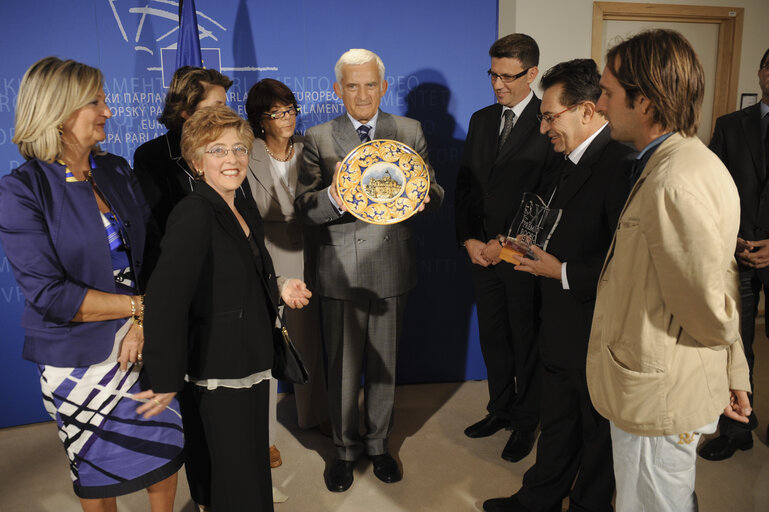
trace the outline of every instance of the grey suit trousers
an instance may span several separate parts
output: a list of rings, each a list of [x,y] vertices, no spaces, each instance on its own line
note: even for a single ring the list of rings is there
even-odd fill
[[[362,453],[371,456],[387,453],[387,442],[393,426],[393,409],[395,390],[395,372],[397,351],[405,309],[407,294],[387,298],[352,301],[321,297],[323,328],[328,364],[328,377],[329,411],[338,459],[352,461],[359,458]],[[358,402],[362,368],[365,368],[364,398],[365,432],[360,435]]]

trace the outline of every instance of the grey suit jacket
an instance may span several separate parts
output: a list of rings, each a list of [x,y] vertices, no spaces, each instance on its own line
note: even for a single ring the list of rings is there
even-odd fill
[[[320,225],[315,286],[321,296],[345,300],[384,298],[405,294],[416,285],[416,273],[414,248],[408,221],[386,226],[369,224],[357,219],[348,213],[339,214],[328,195],[337,162],[341,160],[361,142],[347,114],[334,119],[306,131],[302,164],[297,185],[295,207],[297,215],[308,224]],[[416,120],[384,113],[380,109],[374,138],[396,140],[411,146],[428,163],[427,145],[420,123]],[[440,207],[445,192],[436,181],[434,171],[428,162],[431,181],[429,209]]]

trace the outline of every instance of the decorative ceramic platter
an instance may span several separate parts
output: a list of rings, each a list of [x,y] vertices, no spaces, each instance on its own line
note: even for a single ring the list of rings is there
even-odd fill
[[[382,225],[398,223],[412,216],[424,202],[430,187],[430,179],[427,166],[421,156],[410,147],[397,141],[385,139],[375,139],[358,146],[345,157],[337,177],[337,192],[351,214],[368,223]]]

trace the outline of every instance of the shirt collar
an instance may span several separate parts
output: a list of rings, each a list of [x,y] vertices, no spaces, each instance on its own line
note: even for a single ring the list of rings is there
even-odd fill
[[[764,117],[769,114],[769,105],[761,100],[760,104],[761,118],[765,118]]]
[[[512,107],[503,106],[502,116],[506,110],[512,110],[515,115],[515,119],[520,118],[521,114],[533,97],[533,92],[531,89],[529,93],[523,100],[522,99],[519,103]]]
[[[608,123],[606,121],[603,125],[584,141],[580,144],[570,153],[565,157],[572,161],[576,165],[577,165],[589,146],[602,130],[604,130]]]
[[[376,129],[376,125],[378,117],[378,109],[374,116],[365,124],[371,128],[368,134],[370,139],[374,141],[374,134]],[[351,121],[356,132],[358,128],[364,124],[355,119],[347,111],[347,116]]]
[[[659,145],[672,135],[675,132],[668,132],[650,142],[636,157],[637,160],[642,160],[647,152],[653,153]]]

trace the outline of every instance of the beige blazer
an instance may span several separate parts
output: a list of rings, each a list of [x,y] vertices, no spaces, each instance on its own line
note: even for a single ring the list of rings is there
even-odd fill
[[[265,244],[274,262],[276,275],[304,279],[304,255],[303,251],[305,228],[294,216],[294,197],[282,183],[276,181],[270,169],[270,161],[262,139],[258,138],[254,141],[250,154],[248,173],[248,182],[254,199],[264,222]],[[297,166],[301,164],[304,137],[294,135],[294,151]]]
[[[638,435],[667,435],[693,431],[716,420],[729,402],[729,389],[749,390],[748,370],[739,333],[738,273],[734,253],[740,214],[738,193],[732,179],[720,160],[697,139],[674,134],[662,143],[650,159],[628,198],[600,277],[587,359],[587,382],[595,409],[626,432]]]

